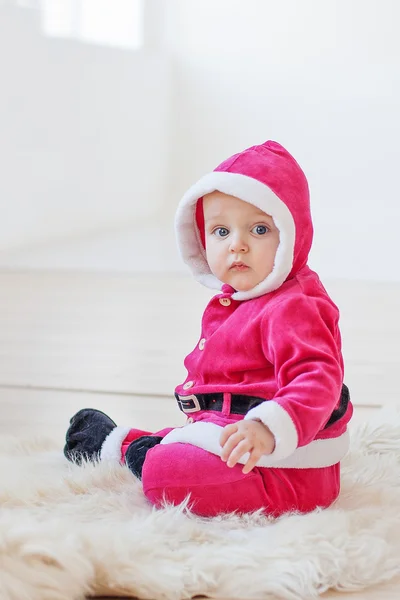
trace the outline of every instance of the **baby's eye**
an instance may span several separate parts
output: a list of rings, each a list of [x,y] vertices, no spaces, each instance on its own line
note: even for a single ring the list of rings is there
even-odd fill
[[[229,234],[229,230],[227,228],[223,227],[217,227],[212,233],[218,237],[225,237]]]
[[[258,235],[262,235],[266,234],[269,230],[267,226],[259,224],[260,225],[256,225],[252,230],[252,233],[254,233]]]

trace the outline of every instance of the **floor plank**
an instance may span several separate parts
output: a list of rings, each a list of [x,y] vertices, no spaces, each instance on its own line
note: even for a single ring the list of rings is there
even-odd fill
[[[211,294],[187,278],[178,276],[172,280],[166,276],[155,279],[146,275],[134,276],[99,276],[92,274],[1,273],[0,278],[0,385],[27,386],[106,392],[141,393],[158,395],[171,393],[184,376],[183,358],[198,340],[201,311]]]
[[[198,343],[201,315],[212,292],[204,288],[185,275],[168,273],[160,274],[149,273],[123,274],[28,272],[0,272],[0,385],[139,394],[168,395],[185,376],[183,357]],[[358,282],[331,282],[329,290],[341,308],[343,341],[346,366],[346,381],[350,387],[353,401],[358,404],[376,406],[399,399],[396,371],[400,364],[400,348],[398,344],[400,318],[397,308],[400,304],[400,284],[366,284]]]
[[[21,436],[32,435],[46,435],[59,441],[61,449],[70,418],[73,414],[82,408],[96,408],[106,413],[119,425],[129,426],[150,431],[157,431],[165,427],[182,426],[185,421],[185,417],[178,408],[174,396],[166,397],[92,393],[69,391],[16,389],[12,388],[0,388],[0,404],[2,416],[0,423],[0,434],[4,433]]]

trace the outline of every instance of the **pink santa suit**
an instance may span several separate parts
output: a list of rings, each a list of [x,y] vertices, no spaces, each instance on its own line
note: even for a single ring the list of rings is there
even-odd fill
[[[338,497],[340,486],[340,462],[348,450],[349,440],[347,426],[353,412],[347,390],[343,383],[343,361],[338,323],[339,313],[317,276],[307,265],[313,234],[307,181],[299,165],[280,144],[269,141],[261,145],[252,147],[228,159],[190,188],[181,201],[176,216],[177,239],[183,258],[199,282],[218,291],[205,309],[198,344],[185,360],[187,377],[175,390],[179,407],[189,416],[185,426],[155,433],[162,441],[147,452],[142,471],[143,491],[151,503],[159,506],[165,501],[178,505],[189,495],[193,511],[199,515],[211,516],[232,511],[247,512],[261,509],[274,517],[288,511],[308,512],[318,507],[327,507]],[[253,205],[272,216],[281,236],[273,269],[266,279],[249,291],[239,292],[217,280],[210,270],[206,260],[200,201],[204,195],[216,190],[234,196]],[[231,469],[221,459],[220,435],[224,426],[243,418],[259,420],[269,427],[275,438],[275,448],[272,454],[263,456],[248,475],[241,472],[247,456]],[[101,457],[123,459],[129,443],[150,432],[116,426],[103,443]]]

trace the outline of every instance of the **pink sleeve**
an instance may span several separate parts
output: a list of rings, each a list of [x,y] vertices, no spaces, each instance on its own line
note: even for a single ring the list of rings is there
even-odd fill
[[[315,299],[298,294],[278,304],[264,320],[264,351],[267,358],[274,366],[278,390],[274,397],[249,411],[245,418],[259,420],[266,424],[275,436],[276,446],[273,454],[277,460],[289,456],[296,448],[310,443],[328,420],[340,396],[343,377],[343,364],[340,346],[340,336],[337,329],[338,312],[335,306],[323,299]]]

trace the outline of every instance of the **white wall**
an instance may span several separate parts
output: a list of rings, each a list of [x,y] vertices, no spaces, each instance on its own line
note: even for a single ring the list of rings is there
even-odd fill
[[[311,264],[326,277],[343,277],[400,279],[399,191],[398,187],[400,122],[400,38],[398,32],[400,4],[395,0],[245,0],[169,0],[164,43],[174,57],[174,103],[175,160],[170,187],[176,196],[199,176],[215,166],[223,159],[247,146],[273,138],[286,145],[303,166],[310,181],[316,235]]]
[[[0,11],[0,158],[3,169],[0,181],[0,247],[12,249],[0,255],[0,267],[77,268],[83,263],[88,268],[129,271],[137,269],[136,234],[138,219],[157,219],[169,244],[160,261],[159,244],[152,244],[154,265],[165,264],[164,257],[175,253],[172,238],[172,216],[180,196],[191,183],[229,155],[268,138],[280,141],[296,156],[309,178],[316,234],[311,264],[325,278],[347,278],[400,280],[400,252],[398,182],[400,119],[400,38],[397,31],[400,20],[400,4],[394,0],[145,0],[147,46],[152,52],[135,53],[42,38],[31,24],[7,20]],[[90,231],[94,234],[76,243],[73,237],[63,246],[62,238]],[[17,248],[35,241],[42,243],[40,250]],[[42,244],[51,236],[59,238],[56,246]]]
[[[129,225],[158,214],[165,201],[164,192],[166,186],[170,103],[169,81],[169,61],[159,53],[139,52],[85,44],[77,41],[46,38],[40,32],[39,11],[0,6],[0,210],[0,250],[17,250],[21,247],[43,244],[50,240]]]

